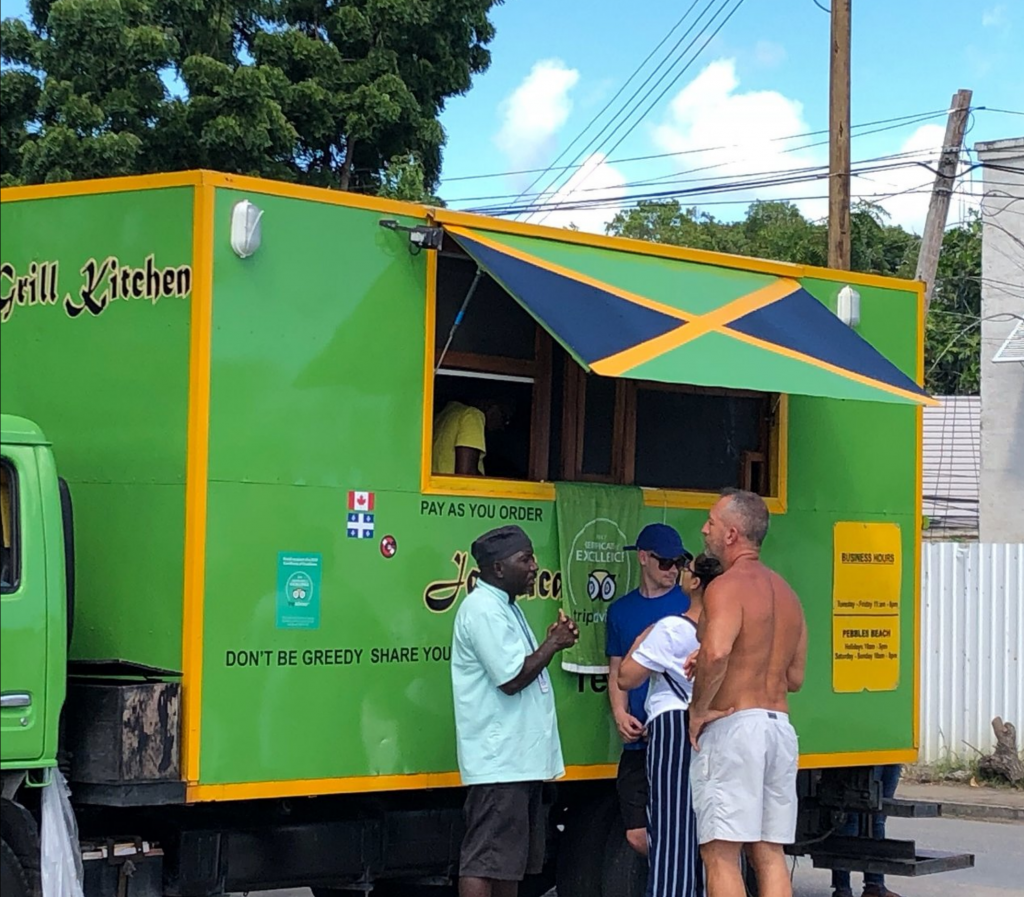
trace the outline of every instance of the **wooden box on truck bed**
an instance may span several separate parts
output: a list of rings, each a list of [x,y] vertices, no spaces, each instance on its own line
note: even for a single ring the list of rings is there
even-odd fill
[[[586,465],[553,439],[563,393],[549,389],[553,351],[562,382],[591,383],[538,325],[535,345],[501,359],[504,379],[533,392],[523,445],[531,467],[524,480],[438,477],[429,470],[435,395],[450,394],[452,379],[433,376],[452,318],[470,283],[467,252],[531,262],[542,276],[569,277],[666,313],[684,276],[697,313],[712,316],[723,303],[784,281],[834,310],[840,288],[851,284],[860,295],[859,334],[908,378],[921,382],[921,284],[532,227],[346,194],[205,172],[4,190],[3,195],[2,411],[34,419],[46,434],[76,501],[78,596],[72,659],[117,659],[182,673],[181,774],[194,801],[457,785],[449,661],[453,612],[472,580],[471,542],[482,530],[519,521],[535,542],[541,572],[524,610],[538,633],[554,618],[561,596],[553,480],[558,460]],[[916,405],[865,401],[864,376],[838,398],[791,394],[758,396],[756,382],[719,384],[768,409],[758,436],[763,450],[744,453],[745,474],[760,482],[773,517],[764,557],[790,580],[804,601],[810,632],[809,670],[793,708],[805,767],[909,761],[917,756],[920,411]],[[880,664],[866,656],[847,683],[841,656],[858,623],[842,621],[832,590],[838,525],[891,524],[896,602],[886,619]],[[608,712],[606,678],[552,670],[569,778],[612,778],[620,746]],[[644,521],[667,520],[694,549],[714,491],[650,483],[644,491]],[[698,395],[688,434],[665,448],[709,483],[718,470],[701,449],[702,433],[730,426],[709,388]],[[523,309],[511,300],[490,325],[459,331],[447,357],[451,366],[474,370],[464,339],[515,339]],[[232,250],[232,210],[245,199],[261,210],[259,248],[245,259]],[[608,408],[637,408],[646,387],[613,378]],[[764,363],[765,382],[787,376],[804,355],[799,345]],[[443,228],[442,253],[411,242],[409,228]],[[614,444],[640,465],[651,463],[628,438],[612,435]],[[313,600],[288,601],[289,583]],[[714,365],[714,347],[699,366]]]

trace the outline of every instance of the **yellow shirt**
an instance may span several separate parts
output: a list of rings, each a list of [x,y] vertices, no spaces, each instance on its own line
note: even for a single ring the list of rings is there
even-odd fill
[[[455,474],[455,459],[457,446],[480,450],[479,473],[484,474],[483,458],[486,453],[485,430],[486,415],[480,409],[453,401],[447,404],[438,415],[434,423],[432,457],[432,467],[434,474]]]

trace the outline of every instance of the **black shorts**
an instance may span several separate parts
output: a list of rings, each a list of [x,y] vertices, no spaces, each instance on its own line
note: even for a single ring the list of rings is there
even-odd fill
[[[469,786],[464,809],[466,831],[460,858],[460,876],[505,881],[521,881],[525,875],[542,872],[545,850],[546,828],[546,814],[543,802],[543,782],[516,782]]]
[[[616,785],[620,806],[621,814],[627,830],[647,828],[648,782],[646,768],[646,748],[622,750],[618,767]]]

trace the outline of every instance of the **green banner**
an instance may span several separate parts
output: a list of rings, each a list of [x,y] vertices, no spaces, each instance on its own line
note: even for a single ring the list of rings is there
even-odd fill
[[[642,491],[637,487],[612,487],[605,485],[558,483],[556,487],[556,509],[562,588],[563,611],[579,625],[580,639],[575,646],[562,652],[562,668],[570,672],[590,674],[608,673],[608,664],[605,652],[605,624],[608,608],[613,600],[635,588],[640,580],[636,553],[624,551],[624,546],[633,544],[640,527],[643,506]]]

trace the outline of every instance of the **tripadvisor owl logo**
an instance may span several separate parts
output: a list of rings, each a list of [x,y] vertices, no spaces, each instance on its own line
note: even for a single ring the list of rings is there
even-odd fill
[[[617,595],[619,587],[628,584],[632,578],[632,555],[623,548],[628,540],[616,521],[610,518],[600,517],[591,520],[582,527],[573,539],[568,556],[568,570],[563,570],[563,583],[574,606],[584,606],[590,602],[611,602]]]

